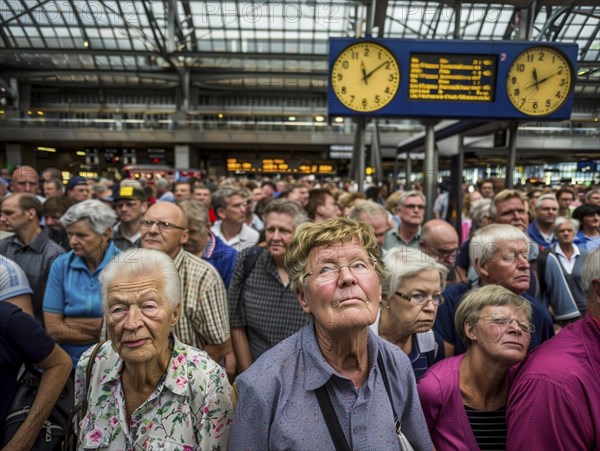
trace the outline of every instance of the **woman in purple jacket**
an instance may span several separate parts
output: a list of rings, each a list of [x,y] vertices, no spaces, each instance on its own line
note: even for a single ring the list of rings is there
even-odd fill
[[[527,300],[498,285],[487,285],[468,292],[458,307],[455,317],[456,330],[468,348],[465,354],[445,359],[433,366],[418,383],[418,391],[435,449],[452,450],[506,449],[506,405],[513,374],[512,367],[525,359],[534,326],[530,323],[531,307]]]

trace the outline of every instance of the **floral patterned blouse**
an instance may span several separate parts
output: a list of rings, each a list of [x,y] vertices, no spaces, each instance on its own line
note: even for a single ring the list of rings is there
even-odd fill
[[[158,450],[215,450],[227,448],[230,426],[233,414],[233,406],[231,400],[231,388],[224,370],[202,351],[179,342],[172,334],[173,352],[168,369],[149,398],[133,412],[130,422],[127,422],[125,400],[120,376],[124,363],[109,342],[104,343],[95,358],[88,396],[88,410],[86,416],[79,421],[79,449]],[[82,355],[75,375],[76,403],[85,397],[85,375],[92,347]]]

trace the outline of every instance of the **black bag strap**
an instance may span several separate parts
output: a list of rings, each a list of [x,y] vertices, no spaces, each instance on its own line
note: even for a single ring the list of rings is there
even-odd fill
[[[400,429],[400,422],[394,406],[393,398],[392,397],[386,370],[383,361],[383,359],[379,351],[377,360],[378,364],[388,396],[391,404],[394,415],[394,422],[397,434]]]
[[[86,369],[85,397],[83,401],[82,412],[82,419],[87,413],[88,408],[88,404],[87,397],[88,397],[90,381],[92,373],[93,365],[96,357],[100,349],[105,342],[106,341],[100,341],[94,348],[92,352],[88,361],[88,365]]]
[[[319,405],[327,426],[331,437],[334,443],[336,451],[350,451],[350,448],[341,427],[325,385],[324,385],[315,390],[315,394],[317,398]]]

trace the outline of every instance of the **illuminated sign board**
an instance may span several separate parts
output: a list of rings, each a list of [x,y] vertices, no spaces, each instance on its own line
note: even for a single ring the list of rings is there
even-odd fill
[[[489,102],[494,100],[495,93],[496,55],[435,54],[412,53],[410,57],[409,86],[409,101],[430,101]]]
[[[359,40],[348,38],[330,38],[329,46],[328,115],[333,116],[356,116],[410,118],[437,118],[516,119],[529,120],[533,117],[546,120],[570,119],[574,96],[574,76],[577,70],[578,44],[551,42],[387,39],[369,38]],[[360,42],[374,42],[391,54],[399,70],[393,71],[395,64],[377,63],[367,45],[348,56],[344,51]],[[397,92],[389,102],[381,102],[383,107],[361,111],[360,105],[371,101],[370,94],[375,83]],[[334,64],[344,64],[342,73],[338,74],[334,84],[332,79]],[[363,92],[365,97],[347,100],[346,92]],[[553,86],[560,82],[567,86],[563,93],[563,85]],[[518,103],[514,98],[517,92],[520,99]],[[560,95],[559,102],[552,100]],[[375,94],[375,102],[381,100]]]
[[[239,160],[235,158],[228,158],[226,163],[227,171],[231,172],[240,173],[258,172],[261,173],[284,173],[291,174],[295,173],[332,175],[335,174],[335,166],[327,161],[305,161],[292,163],[282,159],[264,159],[259,162],[245,161]]]

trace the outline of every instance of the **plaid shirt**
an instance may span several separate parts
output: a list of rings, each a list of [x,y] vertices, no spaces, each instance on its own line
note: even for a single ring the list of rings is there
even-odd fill
[[[183,298],[180,318],[174,328],[177,337],[181,342],[200,349],[209,344],[222,344],[230,338],[230,332],[228,320],[227,295],[222,279],[216,269],[208,263],[181,248],[174,260],[174,263],[178,270],[181,278],[183,293]]]
[[[230,314],[230,327],[246,327],[246,331],[252,356],[254,361],[263,353],[300,329],[309,319],[300,306],[296,297],[287,284],[283,284],[277,270],[275,263],[268,250],[264,250],[257,259],[256,263],[243,283],[244,262],[251,248],[242,251],[238,258],[232,281],[228,290],[228,299]]]

